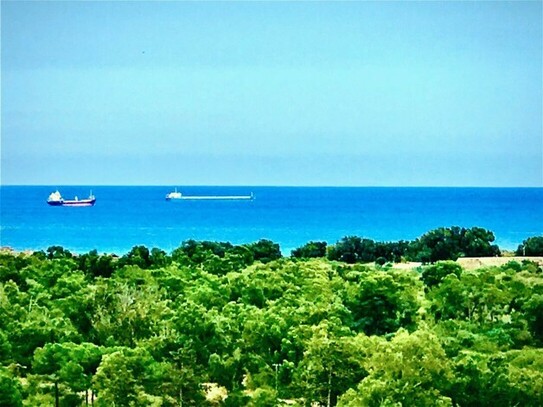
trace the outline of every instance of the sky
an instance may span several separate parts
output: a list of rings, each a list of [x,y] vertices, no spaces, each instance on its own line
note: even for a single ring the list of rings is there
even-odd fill
[[[175,2],[47,2],[1,1],[1,185],[239,185],[316,186],[436,186],[543,187],[543,135],[542,2]]]

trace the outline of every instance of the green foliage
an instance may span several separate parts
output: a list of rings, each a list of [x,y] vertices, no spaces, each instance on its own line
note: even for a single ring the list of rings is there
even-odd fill
[[[48,260],[49,259],[54,259],[71,258],[73,257],[72,253],[69,251],[60,246],[50,246],[46,251]]]
[[[425,285],[429,288],[439,285],[448,275],[453,274],[460,278],[462,271],[462,267],[458,263],[451,261],[442,261],[430,266],[428,266],[423,269],[421,277]]]
[[[414,270],[348,263],[379,259],[398,259],[413,248],[407,244],[379,243],[354,237],[346,238],[327,250],[329,258],[309,258],[322,252],[326,244],[307,244],[291,258],[281,258],[279,246],[269,241],[237,246],[226,243],[186,241],[170,255],[161,250],[137,246],[122,258],[90,252],[77,257],[57,247],[34,255],[0,253],[0,405],[65,405],[128,406],[277,405],[313,405],[378,406],[385,405],[542,406],[543,274],[537,263],[525,262],[468,271],[451,261],[440,262]],[[449,235],[463,237],[452,252],[470,246],[481,251],[489,237],[484,232],[456,230]]]
[[[331,403],[335,405],[338,397],[351,387],[353,383],[357,383],[364,378],[367,374],[363,361],[367,354],[365,343],[343,331],[341,326],[334,326],[323,320],[318,326],[311,327],[311,334],[306,343],[306,351],[294,374],[295,380],[298,382],[305,399],[323,405]]]
[[[234,270],[238,271],[252,264],[255,260],[255,252],[247,245],[235,246],[227,242],[217,242],[203,241],[199,242],[192,240],[184,241],[181,246],[173,251],[171,256],[172,260],[181,265],[191,266],[202,265],[205,269],[213,274],[217,274],[221,275]]]
[[[17,377],[12,374],[6,367],[0,367],[0,406],[9,407],[18,407],[22,406],[22,387]]]
[[[516,251],[516,255],[521,256],[543,256],[543,236],[537,236],[535,237],[531,237],[523,241],[521,245],[519,245]]]
[[[212,254],[219,257],[223,258],[227,252],[234,247],[230,243],[218,242],[203,241],[199,242],[193,240],[189,240],[184,242],[180,248],[179,248],[181,252],[185,254],[191,261],[197,264],[203,263],[207,255]]]
[[[345,304],[351,312],[353,329],[364,332],[368,335],[381,335],[394,332],[401,327],[412,329],[416,326],[417,312],[420,307],[418,296],[420,289],[420,284],[416,274],[412,272],[397,272],[371,271],[358,274],[352,281],[346,284]]]
[[[543,354],[541,349],[531,349],[527,348],[522,350],[513,350],[505,352],[496,352],[491,354],[469,351],[463,351],[453,359],[453,366],[455,378],[451,383],[450,393],[454,402],[458,405],[471,407],[482,406],[512,406],[516,405],[529,406],[540,406],[543,401]]]
[[[376,264],[380,266],[382,266],[386,264],[386,258],[382,257],[378,257],[375,261]]]
[[[250,400],[247,405],[253,407],[275,407],[278,405],[277,394],[273,389],[269,388],[259,388],[254,391]]]
[[[328,256],[329,260],[337,260],[352,264],[359,262],[370,262],[376,260],[376,245],[374,241],[369,239],[365,239],[355,236],[349,236],[342,239],[329,249]]]
[[[428,232],[411,242],[402,241],[394,242],[378,242],[368,239],[364,239],[357,236],[348,236],[343,238],[328,249],[328,259],[341,261],[352,264],[357,263],[372,262],[379,259],[379,265],[388,262],[399,262],[404,258],[425,263],[431,263],[441,260],[455,260],[459,257],[483,257],[500,256],[500,251],[498,246],[490,244],[495,240],[493,233],[482,228],[476,227],[468,229],[454,226],[449,228],[439,228]]]
[[[79,269],[92,277],[109,277],[114,271],[116,267],[113,257],[108,255],[98,255],[97,250],[93,250],[88,253],[82,255],[78,257],[78,261]]]
[[[119,259],[119,266],[134,265],[144,269],[150,268],[152,264],[149,249],[144,246],[134,246],[130,251]]]
[[[364,359],[364,367],[369,374],[363,379],[355,389],[350,389],[340,398],[338,406],[393,406],[397,405],[414,406],[452,406],[451,399],[446,396],[449,381],[453,378],[450,364],[437,336],[430,331],[424,328],[411,334],[404,330],[399,330],[389,342],[380,338],[368,341],[368,357]]]
[[[375,253],[376,261],[383,258],[387,262],[394,262],[398,263],[402,261],[402,257],[405,256],[409,246],[409,242],[405,241],[399,241],[397,242],[376,242],[375,247]],[[382,261],[379,262],[382,263]]]
[[[292,257],[297,258],[321,258],[326,256],[327,248],[327,242],[317,242],[311,241],[303,246],[292,251]]]
[[[97,406],[145,406],[151,404],[154,396],[159,389],[157,385],[162,379],[160,366],[156,366],[157,362],[143,349],[139,348],[134,350],[125,348],[122,348],[104,356],[93,380],[96,386],[99,396]]]
[[[500,252],[497,246],[491,244],[495,238],[492,232],[478,227],[474,227],[470,229],[455,227],[448,228],[439,228],[426,233],[411,243],[408,250],[408,257],[415,261],[420,261],[424,263],[435,262],[441,260],[455,260],[459,257],[482,257],[499,256]]]
[[[15,255],[0,253],[0,282],[7,282],[11,280],[20,285],[23,281],[22,277],[21,279],[20,271],[31,264],[31,260],[29,256],[26,256],[22,254]]]
[[[543,345],[543,293],[537,293],[530,298],[526,300],[523,306],[523,311],[525,312],[526,318],[532,334],[534,338],[538,341],[538,343]],[[540,292],[542,287],[540,285]]]
[[[269,240],[265,239],[262,239],[257,242],[246,245],[246,246],[253,254],[255,261],[260,261],[263,263],[267,263],[278,259],[282,257],[279,245]]]

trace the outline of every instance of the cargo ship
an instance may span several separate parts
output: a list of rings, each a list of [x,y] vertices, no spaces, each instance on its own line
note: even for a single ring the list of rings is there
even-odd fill
[[[176,200],[254,200],[255,198],[253,192],[249,195],[194,195],[192,196],[184,195],[176,189],[172,192],[166,194],[165,198],[167,201]]]
[[[80,199],[76,196],[73,200],[67,200],[63,198],[58,190],[49,195],[47,202],[49,205],[54,206],[79,207],[83,207],[94,206],[96,199],[94,195],[92,195],[92,190],[88,198],[84,199]]]

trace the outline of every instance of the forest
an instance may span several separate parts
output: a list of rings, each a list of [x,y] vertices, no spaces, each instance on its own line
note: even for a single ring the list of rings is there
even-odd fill
[[[122,256],[92,252],[77,255],[59,246],[30,253],[0,251],[0,406],[443,406],[543,406],[543,267],[534,261],[510,261],[502,266],[465,270],[455,260],[460,257],[505,255],[494,243],[493,233],[484,229],[451,227],[432,230],[414,241],[382,243],[354,236],[345,237],[333,245],[312,241],[284,256],[278,245],[268,240],[242,245],[219,242],[186,241],[170,253],[138,245]],[[526,239],[516,250],[517,255],[543,256],[543,236]],[[422,264],[412,269],[398,268],[395,263],[411,260]]]

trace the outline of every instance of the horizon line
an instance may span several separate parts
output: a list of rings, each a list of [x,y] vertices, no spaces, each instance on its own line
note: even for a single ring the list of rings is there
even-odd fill
[[[479,185],[299,185],[253,184],[164,184],[92,184],[88,183],[78,184],[69,183],[65,184],[57,183],[59,184],[25,184],[0,184],[0,187],[224,187],[231,188],[235,187],[278,188],[452,188],[467,188],[508,189],[525,188],[538,189],[543,188],[543,184],[538,186],[515,185],[511,186]]]

